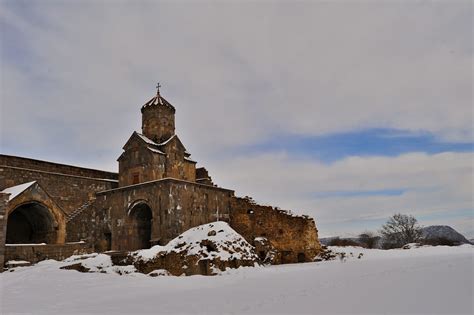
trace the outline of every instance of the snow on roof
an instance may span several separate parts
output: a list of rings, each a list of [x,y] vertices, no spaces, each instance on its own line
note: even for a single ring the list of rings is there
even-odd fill
[[[135,132],[139,137],[147,143],[149,144],[158,146],[158,144],[150,139],[144,135],[137,132]]]
[[[160,143],[158,143],[150,139],[144,135],[139,133],[135,131],[136,134],[146,143],[155,147],[161,147],[166,145],[172,140],[178,136],[175,134],[165,141]],[[153,152],[161,154],[165,154],[164,152],[156,148],[150,147],[147,148]],[[191,154],[185,149],[185,155],[188,155],[185,159],[191,162],[193,162],[198,163],[188,158]]]
[[[146,260],[152,259],[160,253],[166,253],[175,252],[180,253],[184,252],[187,255],[202,255],[209,259],[220,258],[221,261],[233,259],[257,259],[253,251],[253,247],[239,234],[228,225],[228,223],[221,221],[211,223],[202,225],[189,229],[177,237],[170,241],[167,245],[163,246],[158,245],[149,249],[141,250],[135,252],[136,256],[141,259]],[[206,240],[211,242],[215,245],[215,250],[209,250],[206,246],[202,246],[201,242]]]
[[[161,143],[157,144],[158,146],[162,146],[167,144],[168,143],[177,136],[175,135],[177,134],[173,135],[167,140]]]
[[[194,163],[198,163],[197,162],[187,157],[184,157],[184,160]]]
[[[160,105],[168,107],[175,111],[175,107],[169,103],[169,102],[160,95],[156,95],[151,99],[145,103],[142,107],[142,109],[153,105]]]
[[[146,147],[149,148],[147,149],[155,153],[162,154],[166,154],[160,150],[150,147]]]
[[[10,201],[27,189],[37,181],[33,181],[31,182],[30,182],[15,186],[7,188],[0,192],[10,194],[9,198],[9,202]]]

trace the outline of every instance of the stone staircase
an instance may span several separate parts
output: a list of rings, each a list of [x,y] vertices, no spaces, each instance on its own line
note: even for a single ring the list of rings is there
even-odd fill
[[[83,204],[68,215],[66,219],[66,223],[68,223],[71,221],[80,214],[92,204],[95,200],[95,197],[94,199],[90,199]]]

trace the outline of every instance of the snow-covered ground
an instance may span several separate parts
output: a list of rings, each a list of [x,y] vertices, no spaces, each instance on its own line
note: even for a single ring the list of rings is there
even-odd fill
[[[332,248],[346,251],[349,257],[344,261],[338,260],[326,262],[287,265],[267,267],[243,268],[226,272],[219,276],[207,277],[203,276],[181,277],[162,276],[154,277],[134,273],[122,276],[116,274],[82,273],[72,270],[58,270],[66,262],[44,261],[32,267],[18,267],[15,271],[0,274],[0,314],[161,314],[165,313],[194,314],[198,313],[205,314],[332,314],[339,313],[374,314],[473,314],[473,265],[474,245],[464,245],[459,247],[425,247],[406,250],[369,250],[358,248]],[[90,260],[108,264],[99,256]],[[358,259],[359,253],[363,253],[362,259]]]

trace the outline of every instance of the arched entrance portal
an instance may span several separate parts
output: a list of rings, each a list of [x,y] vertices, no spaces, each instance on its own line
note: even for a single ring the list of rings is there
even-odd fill
[[[6,244],[17,244],[56,243],[57,237],[57,224],[49,209],[39,203],[29,203],[18,206],[9,214],[7,220]]]
[[[151,241],[152,217],[152,211],[150,207],[145,203],[139,203],[134,205],[129,212],[129,214],[131,221],[131,237],[130,242],[131,246],[131,250],[142,249],[150,248],[151,246],[150,239]]]

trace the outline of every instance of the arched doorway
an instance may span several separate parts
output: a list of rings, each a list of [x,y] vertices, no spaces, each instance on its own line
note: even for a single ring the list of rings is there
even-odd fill
[[[57,224],[50,210],[40,203],[30,202],[19,206],[9,213],[7,219],[6,244],[27,244],[50,243],[56,243],[57,237]]]
[[[129,212],[129,216],[131,220],[131,239],[129,240],[132,248],[129,250],[143,249],[150,248],[151,244],[152,216],[152,210],[145,202],[141,202],[136,204],[131,208]]]

